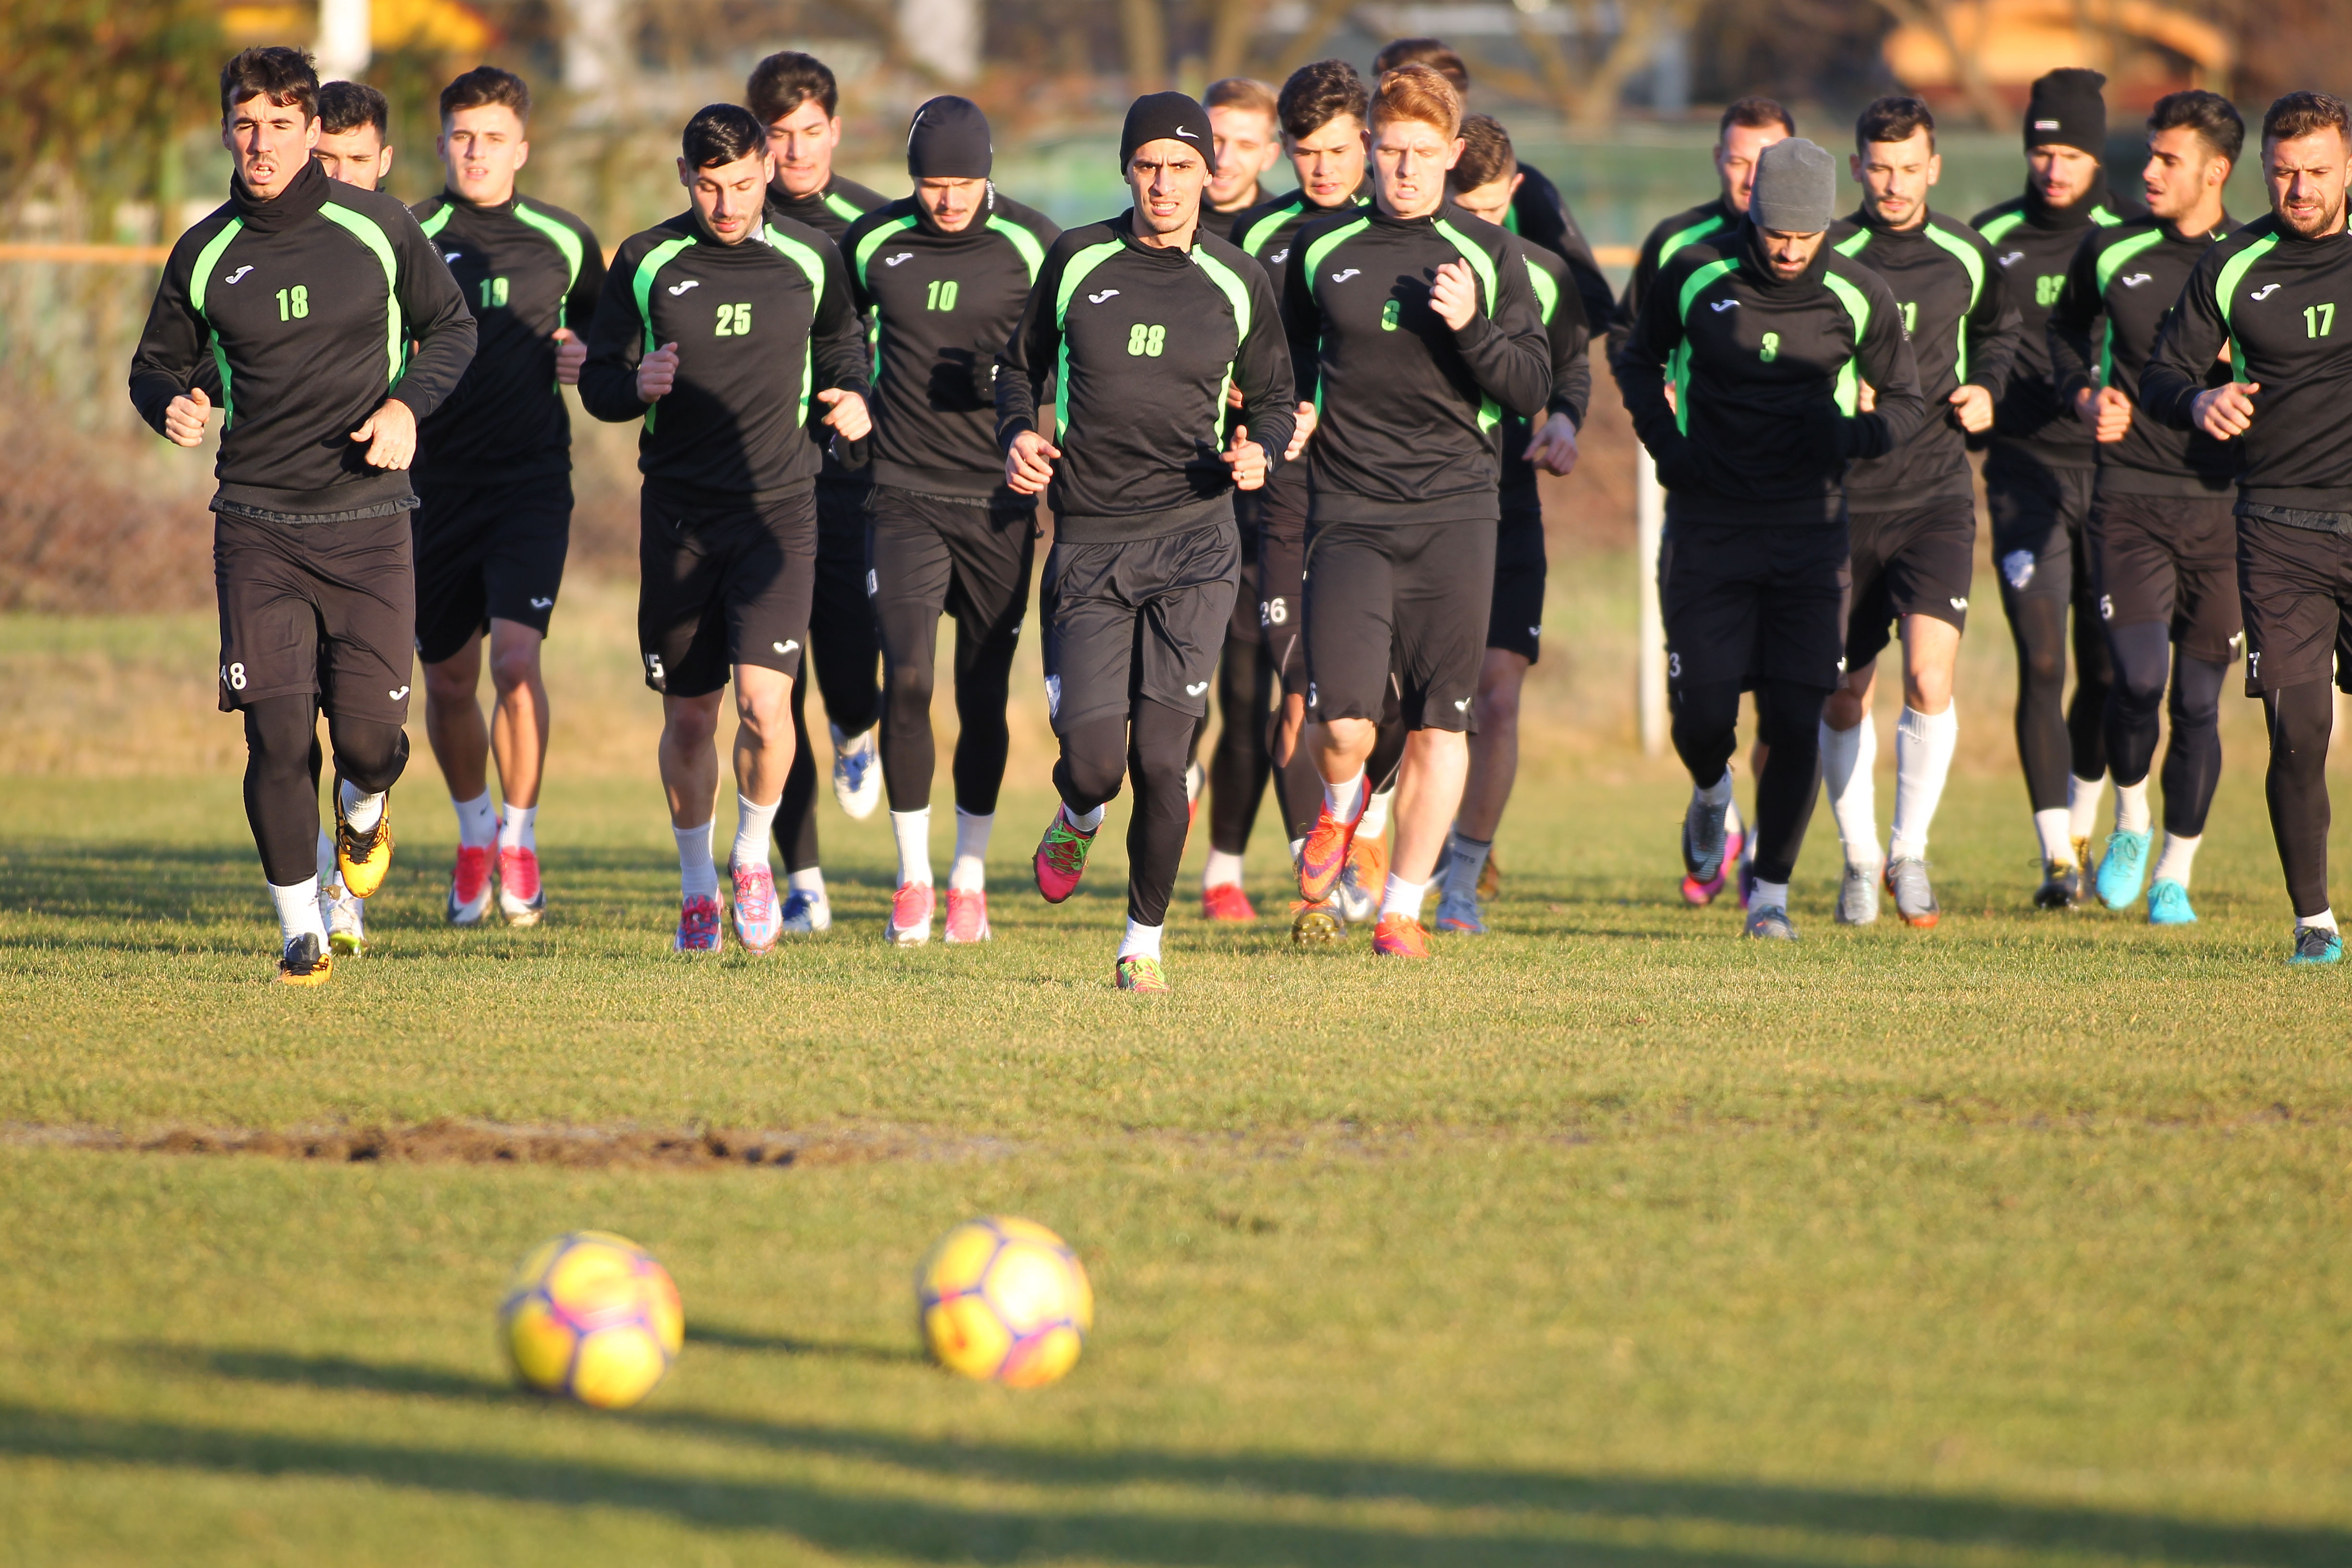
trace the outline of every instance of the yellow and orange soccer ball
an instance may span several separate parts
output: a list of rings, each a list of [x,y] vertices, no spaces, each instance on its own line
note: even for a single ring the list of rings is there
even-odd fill
[[[679,1295],[669,1275],[652,1255],[622,1236],[583,1230],[556,1237],[533,1249],[516,1268],[499,1312],[499,1336],[520,1380],[530,1388],[601,1409],[622,1409],[639,1404],[659,1384],[683,1345],[683,1315]]]
[[[1014,1387],[1035,1387],[1059,1379],[1076,1363],[1093,1323],[1094,1301],[1087,1274],[1074,1252],[1051,1229],[1012,1216],[973,1219],[954,1227],[937,1243],[917,1276],[919,1322],[929,1353],[939,1363],[965,1376]]]

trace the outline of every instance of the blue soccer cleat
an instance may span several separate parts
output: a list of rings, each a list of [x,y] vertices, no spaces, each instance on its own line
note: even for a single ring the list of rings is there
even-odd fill
[[[2338,931],[2324,927],[2306,926],[2297,928],[2294,938],[2294,948],[2287,962],[2294,966],[2336,964],[2343,958],[2343,943]]]
[[[2198,918],[2190,903],[2187,889],[2179,881],[2168,878],[2156,880],[2150,888],[2148,897],[2148,919],[2150,924],[2159,926],[2178,926],[2196,923]]]
[[[2105,854],[2097,868],[2095,883],[2097,898],[2110,910],[2123,910],[2137,901],[2142,890],[2152,834],[2148,831],[2132,832],[2118,829],[2108,837]]]

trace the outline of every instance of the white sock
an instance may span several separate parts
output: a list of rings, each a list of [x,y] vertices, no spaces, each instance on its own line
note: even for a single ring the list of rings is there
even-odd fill
[[[1081,832],[1093,832],[1098,828],[1103,819],[1106,805],[1100,805],[1083,814],[1073,812],[1065,802],[1061,808],[1063,816],[1072,826]]]
[[[1325,782],[1326,806],[1337,819],[1344,822],[1356,814],[1359,804],[1362,800],[1365,784],[1364,773],[1360,770],[1354,776],[1336,784]]]
[[[1714,785],[1694,788],[1694,797],[1698,803],[1709,806],[1728,806],[1732,799],[1732,782],[1731,770],[1727,766],[1723,775]]]
[[[320,883],[315,878],[287,886],[269,884],[270,894],[281,928],[281,944],[307,931],[318,937],[322,952],[326,945],[327,935],[320,900]]]
[[[975,815],[965,812],[959,806],[957,810],[956,851],[949,883],[952,890],[979,891],[985,889],[985,860],[993,824],[993,814]]]
[[[333,834],[322,826],[318,838],[318,874],[321,885],[331,889],[340,886],[340,869]]]
[[[2201,840],[2201,836],[2166,835],[2151,881],[2174,880],[2186,889],[2189,883],[2194,857]]]
[[[888,815],[897,848],[898,867],[898,882],[899,886],[910,885],[933,886],[933,873],[929,852],[929,836],[931,816],[929,805],[915,811],[902,812],[892,810]]]
[[[738,792],[739,813],[738,828],[730,853],[730,868],[770,866],[771,836],[773,820],[781,805],[782,796],[764,806],[758,805]]]
[[[1925,859],[1930,825],[1944,791],[1957,747],[1958,730],[1957,703],[1953,701],[1942,713],[1930,715],[1906,705],[1898,721],[1896,739],[1897,785],[1889,855]]]
[[[1874,721],[1867,713],[1853,730],[1839,731],[1823,718],[1820,725],[1820,749],[1826,791],[1847,866],[1873,869],[1879,864],[1875,819],[1874,765],[1877,750]]]
[[[2310,917],[2296,917],[2295,929],[2300,930],[2309,927],[2315,927],[2333,931],[2339,930],[2331,908]]]
[[[2070,775],[2068,792],[2069,831],[2071,838],[2088,838],[2095,833],[2097,810],[2105,782],[2104,774],[2099,779],[2086,780]]]
[[[535,819],[537,807],[519,807],[509,804],[499,822],[498,832],[498,845],[500,849],[516,848],[527,849],[535,854]]]
[[[1242,881],[1244,868],[1242,856],[1213,848],[1209,852],[1202,879],[1203,889],[1230,885],[1238,887]]]
[[[364,833],[373,830],[381,819],[386,797],[385,791],[364,795],[346,780],[340,786],[344,819],[354,832]]]
[[[1289,851],[1292,861],[1295,865],[1303,850],[1304,839],[1289,840]]]
[[[707,823],[698,827],[673,830],[680,860],[682,899],[717,898],[719,886],[718,872],[713,858],[713,823]]]
[[[2117,784],[2115,823],[2118,832],[2147,833],[2151,830],[2152,816],[2149,802],[2149,781],[2144,777],[2138,784],[2131,785]]]
[[[1418,921],[1428,884],[1409,882],[1392,872],[1386,881],[1380,914],[1384,917],[1391,914],[1397,914]]]
[[[1725,824],[1727,835],[1737,832],[1744,833],[1744,826],[1735,799],[1727,804]]]
[[[2073,864],[2075,858],[2071,838],[2071,816],[2066,808],[2057,807],[2033,813],[2034,826],[2044,862],[2065,865]]]
[[[1492,847],[1492,842],[1472,839],[1456,828],[1451,833],[1451,858],[1442,895],[1445,900],[1465,900],[1475,899],[1477,883]]]
[[[1390,790],[1371,795],[1357,830],[1360,836],[1376,839],[1385,831],[1389,810],[1394,793],[1394,786]]]
[[[1118,957],[1139,956],[1158,960],[1161,952],[1162,926],[1142,924],[1130,918],[1127,923]]]
[[[787,888],[811,894],[821,903],[827,902],[825,885],[821,868],[813,867],[789,872],[787,879]]]
[[[1759,879],[1754,883],[1749,903],[1750,910],[1779,909],[1786,912],[1789,903],[1789,885],[1785,883],[1770,883]]]
[[[458,824],[460,847],[489,847],[498,840],[499,823],[489,791],[486,788],[475,800],[467,801],[452,800]]]

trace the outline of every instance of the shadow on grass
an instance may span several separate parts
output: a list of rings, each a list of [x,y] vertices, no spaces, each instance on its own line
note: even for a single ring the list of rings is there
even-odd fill
[[[1754,1550],[1595,1542],[1627,1526],[1774,1531],[1768,1555],[1783,1560],[1794,1532],[1835,1556],[1948,1550],[1974,1560],[1990,1552],[2070,1552],[2166,1564],[2314,1568],[2352,1561],[2352,1532],[2332,1528],[2210,1523],[2155,1514],[1964,1495],[1465,1467],[1262,1450],[1210,1454],[1151,1447],[1070,1450],[995,1442],[924,1439],[879,1430],[661,1407],[608,1418],[635,1428],[808,1458],[863,1461],[945,1481],[1073,1489],[1187,1486],[1215,1496],[1195,1514],[1127,1510],[1076,1495],[1058,1508],[960,1506],[791,1481],[751,1483],[613,1465],[581,1465],[488,1451],[424,1448],[71,1415],[0,1405],[0,1453],[249,1474],[358,1478],[476,1497],[633,1507],[698,1526],[773,1528],[832,1551],[884,1550],[928,1560],[1003,1562],[1060,1555],[1127,1563],[1445,1563],[1484,1568],[1562,1560],[1645,1568],[1755,1562]],[[330,1392],[359,1390],[478,1405],[532,1401],[499,1383],[445,1369],[328,1357],[154,1346],[143,1352],[236,1380]],[[1297,1520],[1299,1502],[1336,1506],[1376,1502],[1478,1512],[1478,1521],[1408,1529]],[[734,1348],[913,1362],[862,1345],[827,1344],[718,1330],[696,1337]],[[1231,1518],[1234,1499],[1286,1510],[1285,1519]],[[1549,1516],[1538,1530],[1522,1521],[1529,1510]]]
[[[925,1364],[928,1359],[919,1352],[904,1346],[887,1346],[846,1341],[824,1341],[797,1337],[765,1334],[719,1325],[698,1322],[689,1325],[685,1333],[689,1343],[706,1343],[735,1351],[865,1362],[881,1364]]]

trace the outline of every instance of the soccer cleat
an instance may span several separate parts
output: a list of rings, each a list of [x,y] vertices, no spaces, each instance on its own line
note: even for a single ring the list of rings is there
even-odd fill
[[[871,728],[855,740],[845,743],[835,730],[836,752],[833,769],[833,786],[840,807],[853,819],[862,820],[871,816],[881,797],[883,780],[878,749]]]
[[[1377,956],[1426,960],[1431,956],[1428,932],[1417,919],[1401,914],[1382,914],[1374,928],[1373,954]]]
[[[1875,868],[1855,866],[1850,863],[1845,868],[1834,917],[1838,923],[1857,926],[1874,923],[1879,915],[1878,881],[1879,873]]]
[[[1352,924],[1375,921],[1389,873],[1389,852],[1383,837],[1366,837],[1360,834],[1350,844],[1347,863],[1332,896]]]
[[[722,947],[719,900],[710,895],[683,899],[673,950],[682,952],[719,952]]]
[[[1694,883],[1703,889],[1712,887],[1706,899],[1692,901],[1709,902],[1723,884],[1728,848],[1725,822],[1727,802],[1723,805],[1708,805],[1695,792],[1685,813],[1682,846],[1685,867],[1685,889]]]
[[[798,888],[792,888],[787,890],[783,902],[780,929],[786,934],[814,934],[829,930],[831,921],[829,901],[820,894]]]
[[[323,949],[316,933],[304,931],[286,941],[278,970],[277,980],[282,984],[311,986],[322,984],[331,977],[332,954]]]
[[[338,883],[322,883],[320,889],[321,914],[328,927],[330,950],[335,954],[356,957],[363,954],[366,944],[363,921],[363,902],[352,897]]]
[[[1328,801],[1318,806],[1316,823],[1301,847],[1298,862],[1298,884],[1302,900],[1316,905],[1330,898],[1347,866],[1358,826],[1369,803],[1369,792],[1359,789],[1361,796],[1355,811],[1345,823],[1332,815]]]
[[[739,937],[748,952],[764,953],[773,949],[781,933],[781,917],[772,868],[765,864],[730,868],[733,887],[733,919]]]
[[[2084,878],[2080,864],[2056,861],[2044,861],[2045,879],[2033,896],[2037,907],[2045,910],[2068,909],[2080,903],[2083,894]]]
[[[2186,925],[2197,922],[2198,918],[2192,907],[2185,886],[2176,879],[2166,878],[2155,881],[2150,888],[2147,900],[2149,924],[2160,926]]]
[[[1928,881],[1927,862],[1916,857],[1903,856],[1890,858],[1885,869],[1885,885],[1895,901],[1896,912],[1906,924],[1920,929],[1934,928],[1940,917],[1940,909]]]
[[[1034,854],[1033,867],[1037,889],[1048,903],[1059,904],[1074,894],[1083,875],[1090,849],[1101,824],[1091,829],[1078,829],[1073,823],[1066,806],[1058,806]]]
[[[2091,854],[2092,840],[2088,836],[2071,839],[2075,863],[2082,869],[2086,888],[2097,868]],[[2078,895],[2078,900],[2088,894]]]
[[[1798,936],[1785,909],[1776,906],[1764,906],[1749,910],[1744,926],[1744,935],[1754,939],[1794,942]]]
[[[2295,929],[2294,950],[2287,962],[2292,965],[2325,965],[2337,963],[2343,956],[2343,944],[2338,931],[2324,927],[2305,926]]]
[[[1348,927],[1347,916],[1334,900],[1314,904],[1300,901],[1292,903],[1293,921],[1290,938],[1295,945],[1303,948],[1338,946],[1344,942]]]
[[[2109,910],[2121,910],[2139,900],[2152,835],[2149,831],[2133,832],[2118,829],[2108,837],[2105,856],[2099,865],[2095,882],[2097,897]]]
[[[1458,900],[1449,894],[1441,897],[1436,921],[1436,929],[1443,932],[1464,934],[1483,934],[1486,932],[1478,899],[1475,895]]]
[[[509,926],[529,927],[538,925],[545,911],[546,899],[535,850],[523,846],[503,847],[499,850],[499,900],[500,910]]]
[[[987,916],[985,891],[978,889],[963,889],[951,887],[946,894],[945,943],[954,945],[980,943],[990,941],[992,935]]]
[[[491,903],[491,868],[493,850],[486,847],[460,847],[453,868],[446,905],[447,921],[455,926],[472,926],[482,922]]]
[[[1252,922],[1258,917],[1239,884],[1227,883],[1204,888],[1202,894],[1202,915],[1207,921],[1225,922]]]
[[[364,834],[349,827],[342,803],[340,779],[335,788],[336,854],[341,880],[351,895],[362,899],[372,897],[382,885],[393,859],[394,841],[389,824],[388,793],[375,826]]]
[[[913,946],[927,944],[929,940],[936,896],[932,884],[909,882],[899,886],[894,896],[890,918],[886,929],[886,942],[896,945]]]
[[[1159,959],[1142,954],[1119,956],[1115,964],[1116,984],[1118,990],[1143,994],[1165,994],[1171,989]]]

